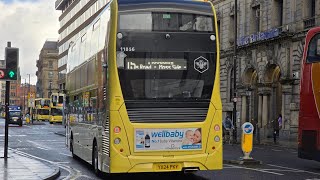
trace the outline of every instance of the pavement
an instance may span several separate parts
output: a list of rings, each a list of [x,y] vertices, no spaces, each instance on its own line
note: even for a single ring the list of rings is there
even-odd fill
[[[9,149],[8,152],[8,157],[4,159],[4,150],[3,146],[0,146],[0,154],[1,152],[0,159],[0,169],[2,169],[2,171],[0,171],[0,179],[5,180],[41,180],[53,180],[58,178],[60,174],[60,172],[59,167],[50,164],[33,158],[22,152],[14,150]]]

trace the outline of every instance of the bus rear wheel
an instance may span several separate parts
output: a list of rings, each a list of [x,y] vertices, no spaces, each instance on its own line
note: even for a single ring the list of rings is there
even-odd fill
[[[98,150],[96,141],[94,141],[93,146],[92,159],[92,163],[94,170],[95,174],[98,176],[100,176],[101,172],[99,169],[98,164]]]
[[[74,145],[73,137],[71,134],[70,143],[70,150],[72,154],[72,157],[75,158],[76,158],[75,154],[74,153],[74,148],[73,143]]]

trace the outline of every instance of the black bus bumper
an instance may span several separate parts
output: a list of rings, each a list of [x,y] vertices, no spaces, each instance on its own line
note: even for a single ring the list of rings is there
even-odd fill
[[[320,152],[319,150],[311,151],[306,151],[301,148],[298,148],[298,157],[303,159],[312,160],[319,161],[320,163]]]

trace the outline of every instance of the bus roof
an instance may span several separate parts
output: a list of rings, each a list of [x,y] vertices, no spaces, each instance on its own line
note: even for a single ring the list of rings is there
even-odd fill
[[[188,0],[118,0],[119,5],[124,5],[128,4],[132,5],[137,4],[154,3],[179,3],[188,4],[199,5],[203,5],[207,6],[208,2],[204,1]]]
[[[179,8],[188,9],[198,13],[203,13],[208,15],[212,15],[212,10],[211,5],[209,2],[205,1],[179,0],[118,0],[119,8],[120,6],[122,11],[140,9],[148,9],[150,8],[155,9],[159,9],[168,8],[173,10],[173,12],[175,8]]]

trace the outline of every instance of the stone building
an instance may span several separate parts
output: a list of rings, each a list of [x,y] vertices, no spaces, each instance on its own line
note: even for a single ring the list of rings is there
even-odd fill
[[[277,118],[280,113],[283,117],[283,128],[280,133],[280,136],[291,138],[296,142],[298,124],[299,104],[300,67],[305,36],[308,29],[320,25],[320,0],[238,0],[237,41],[236,77],[237,97],[237,115],[236,119],[238,128],[246,121],[252,120],[256,121],[260,131],[260,137],[265,138],[272,135],[272,126],[271,121]],[[233,51],[234,41],[234,0],[213,0],[217,14],[221,51],[221,95],[223,102],[224,118],[228,113],[232,117],[233,105],[233,59],[234,55]]]
[[[58,50],[57,41],[46,41],[44,44],[39,56],[39,60],[37,60],[37,65],[38,69],[36,73],[37,77],[36,91],[36,95],[37,97],[46,98],[50,97],[51,93],[57,92],[59,91],[58,82]]]

